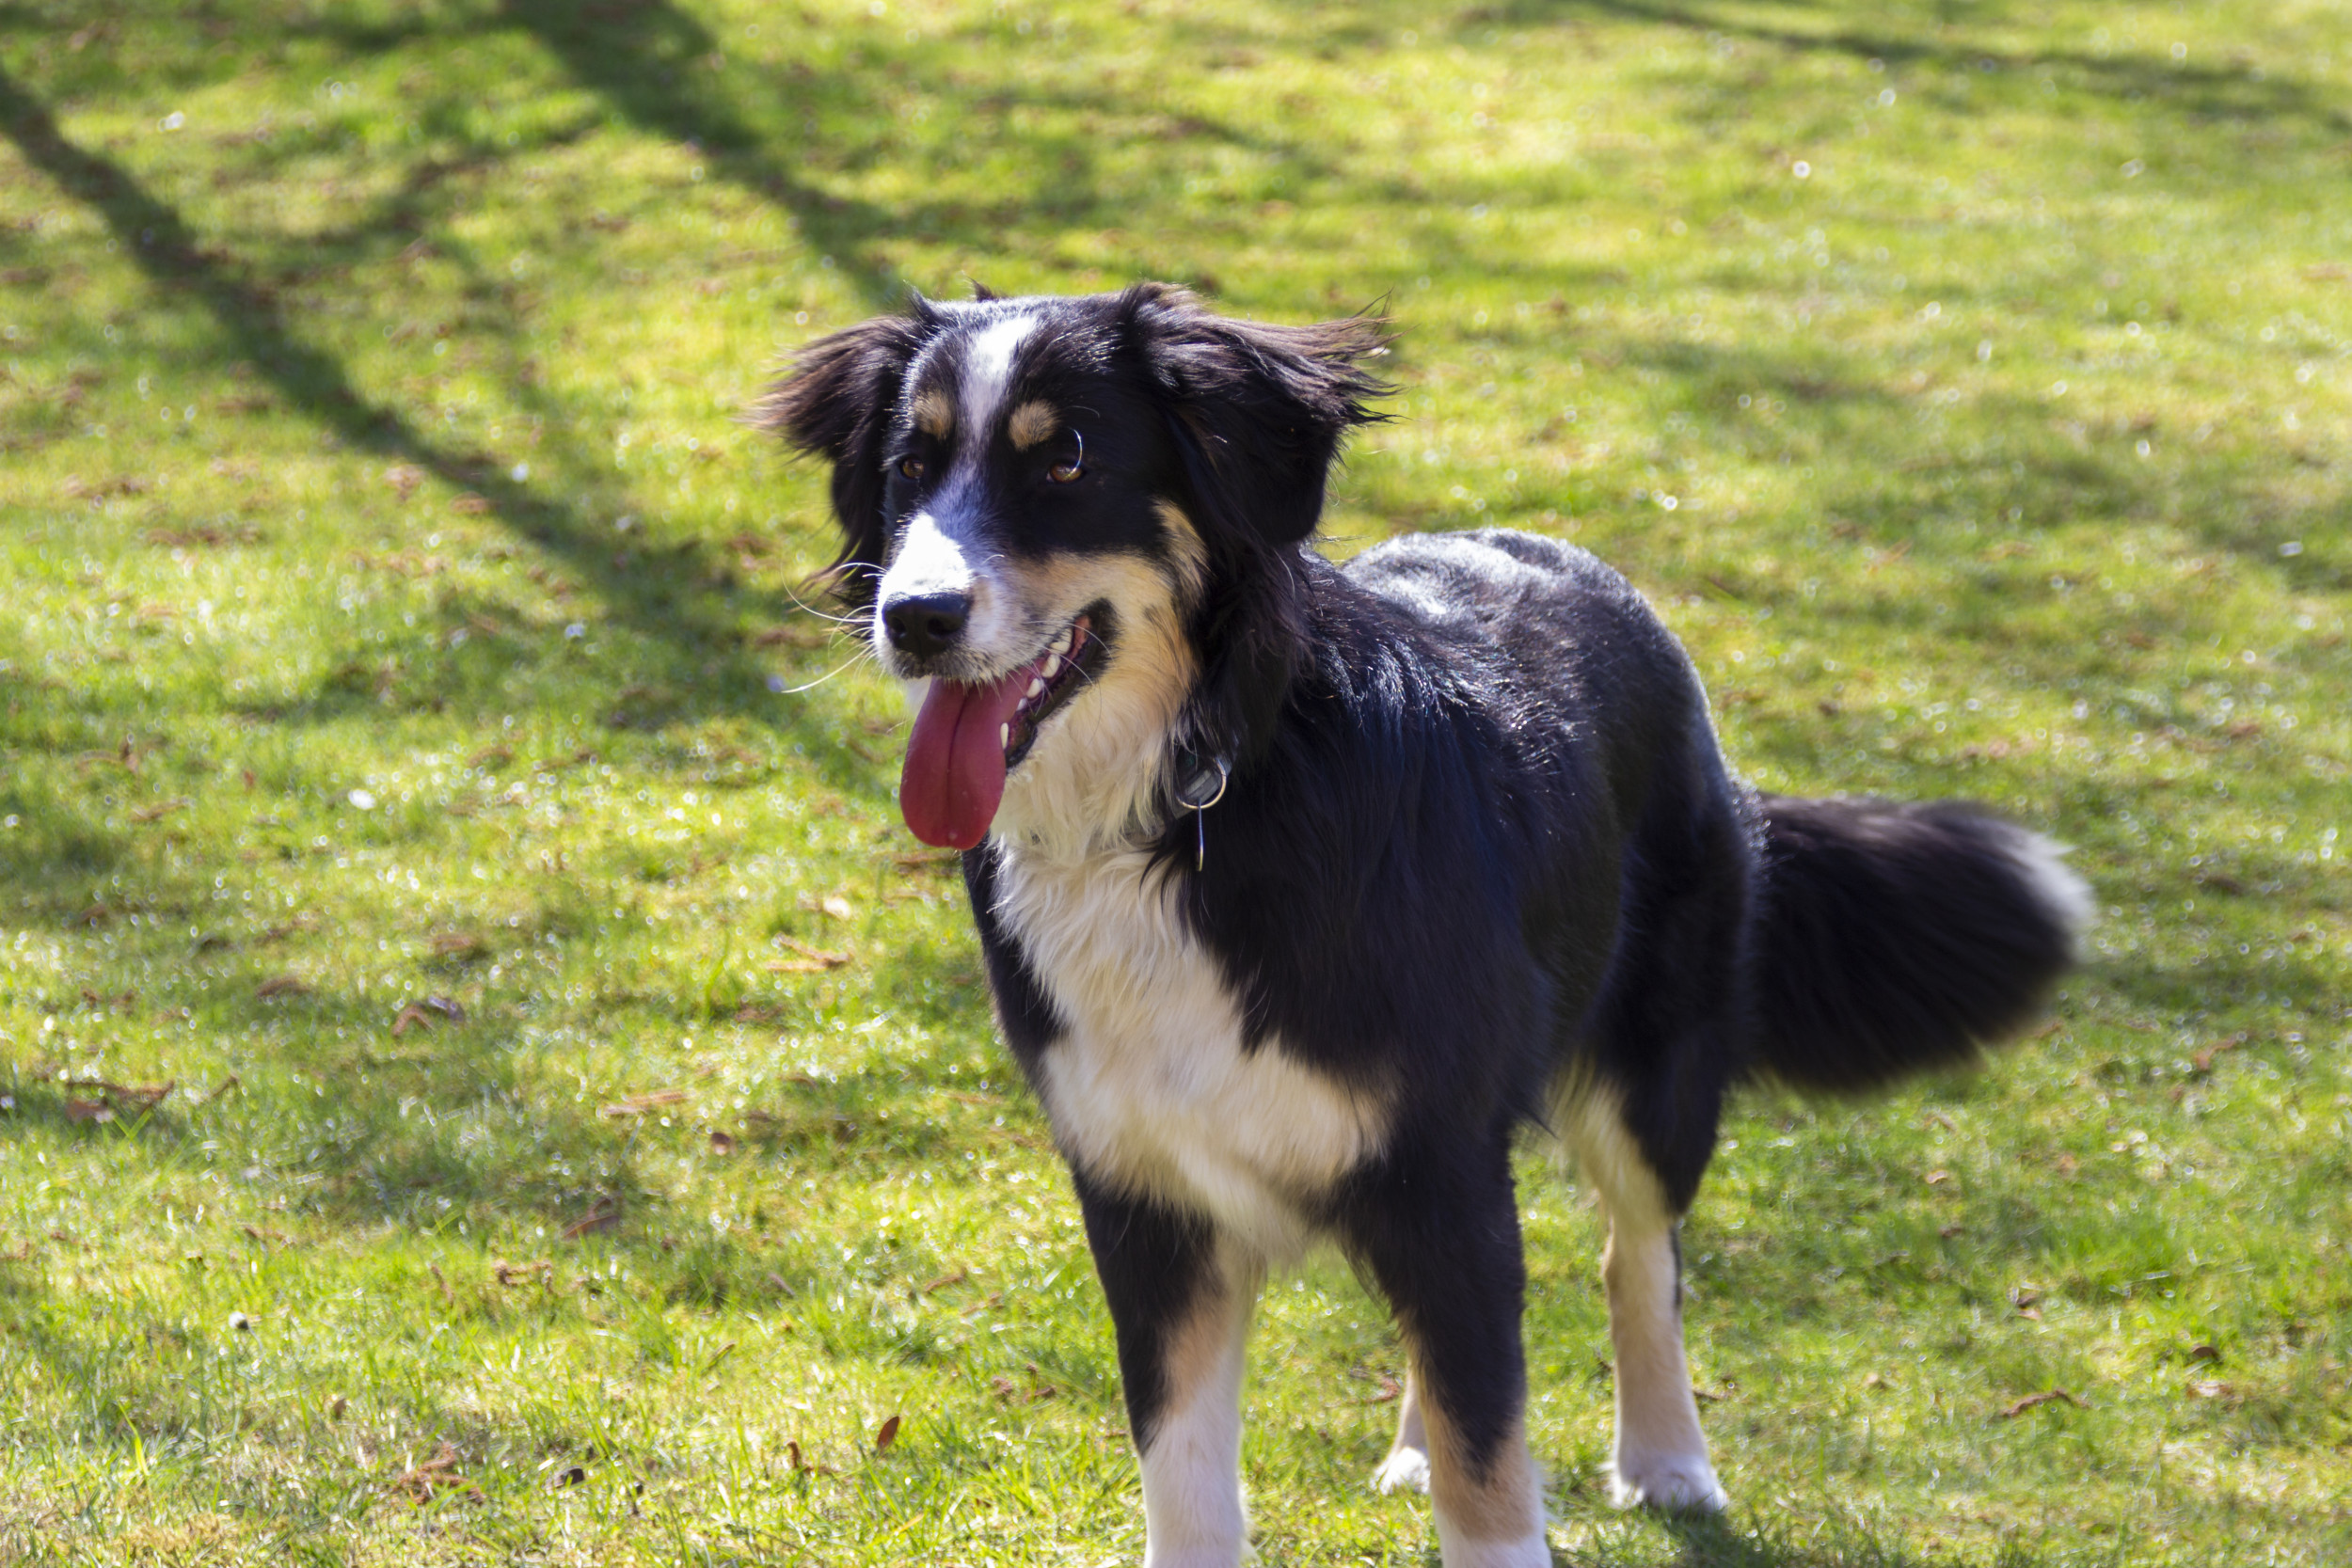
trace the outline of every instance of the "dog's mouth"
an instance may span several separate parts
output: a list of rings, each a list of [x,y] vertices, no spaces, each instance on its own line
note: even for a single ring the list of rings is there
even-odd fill
[[[1098,602],[1074,616],[1035,657],[993,681],[967,684],[936,678],[915,720],[902,772],[900,804],[908,827],[925,843],[964,850],[976,847],[984,837],[1001,801],[1007,776],[1032,750],[1043,722],[1093,679],[1109,656],[1109,606]]]

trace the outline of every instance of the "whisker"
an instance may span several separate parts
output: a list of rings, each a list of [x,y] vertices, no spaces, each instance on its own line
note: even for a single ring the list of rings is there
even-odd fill
[[[861,649],[857,654],[819,677],[799,686],[777,689],[777,694],[801,694],[813,689],[854,666],[860,659],[873,657],[869,649]]]
[[[863,625],[867,617],[861,615],[845,615],[834,614],[818,609],[804,602],[791,585],[787,584],[784,591],[795,607],[815,618],[846,626]]]

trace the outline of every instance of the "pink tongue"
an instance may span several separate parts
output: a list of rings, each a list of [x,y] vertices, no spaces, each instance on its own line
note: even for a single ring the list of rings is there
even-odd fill
[[[997,681],[979,687],[935,679],[914,722],[902,771],[900,801],[904,821],[919,839],[935,846],[969,849],[981,843],[1001,801],[1007,775],[1002,731],[1038,672],[1025,665]]]

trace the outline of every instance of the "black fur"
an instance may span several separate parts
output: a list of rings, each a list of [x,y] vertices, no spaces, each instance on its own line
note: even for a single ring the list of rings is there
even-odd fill
[[[1915,806],[1873,800],[1802,800],[1769,796],[1762,799],[1768,890],[1762,916],[1761,992],[1755,1043],[1765,1067],[1794,1086],[1835,1091],[1874,1090],[1915,1071],[1971,1063],[1984,1042],[2010,1036],[2032,1017],[2071,942],[2061,913],[2018,895],[2016,830],[1975,807],[1948,802]]]
[[[887,521],[882,511],[885,479],[883,453],[899,403],[903,377],[915,351],[939,325],[927,304],[916,295],[904,315],[877,318],[818,341],[806,350],[791,376],[778,383],[752,411],[755,423],[784,435],[796,449],[832,464],[831,499],[845,539],[833,569],[837,593],[848,605],[869,604],[887,543]]]
[[[1181,508],[1206,556],[1184,622],[1200,675],[1168,740],[1170,755],[1223,754],[1234,767],[1226,796],[1201,817],[1170,809],[1136,831],[1239,1012],[1242,1053],[1272,1052],[1387,1107],[1377,1148],[1350,1170],[1282,1200],[1343,1247],[1394,1307],[1425,1387],[1476,1468],[1492,1464],[1523,1409],[1522,1268],[1509,1157],[1516,1128],[1547,1118],[1557,1095],[1600,1095],[1676,1217],[1697,1194],[1727,1093],[1759,1071],[1804,1087],[1851,1091],[1960,1061],[2022,1024],[2070,958],[2072,905],[2046,845],[1973,807],[1757,797],[1726,770],[1694,670],[1625,579],[1573,546],[1501,531],[1399,539],[1336,567],[1307,547],[1341,442],[1382,388],[1358,366],[1386,342],[1376,321],[1283,328],[1218,319],[1179,291],[1145,285],[1116,295],[914,308],[815,344],[764,408],[796,445],[832,459],[846,563],[881,568],[950,463],[963,463],[959,522],[1016,594],[1027,563],[1103,550],[1176,561],[1159,506]],[[1151,1190],[1077,1159],[1073,1174],[1114,1318],[1139,1444],[1164,1409],[1163,1341],[1200,1290],[1216,1222],[1179,1180]],[[951,376],[964,342],[1021,311],[1037,318],[1014,372],[1021,392],[1077,411],[1092,487],[1040,488],[1019,452],[924,447],[905,406],[926,377]],[[993,840],[965,854],[966,878],[1006,1037],[1035,1084],[1084,1024],[1051,1000],[1062,954],[1024,947],[1002,914],[1013,847]]]
[[[1173,1338],[1207,1292],[1224,1288],[1215,1273],[1215,1230],[1199,1216],[1148,1198],[1125,1195],[1093,1180],[1081,1169],[1073,1171],[1073,1182],[1093,1259],[1112,1316],[1131,1436],[1139,1449],[1149,1448],[1172,1395],[1166,1370]]]

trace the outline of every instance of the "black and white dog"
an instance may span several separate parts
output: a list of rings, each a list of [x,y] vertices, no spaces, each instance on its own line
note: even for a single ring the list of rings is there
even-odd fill
[[[926,842],[960,847],[1001,1026],[1066,1155],[1116,1330],[1154,1568],[1235,1564],[1247,1542],[1237,1469],[1245,1328],[1264,1270],[1332,1241],[1389,1299],[1410,1359],[1399,1429],[1376,1484],[1429,1490],[1447,1568],[1549,1564],[1539,1480],[1523,1433],[1522,1261],[1510,1151],[1522,1123],[1547,1130],[1599,1192],[1610,1228],[1602,1264],[1616,1354],[1615,1498],[1667,1508],[1721,1508],[1682,1350],[1677,1228],[1708,1166],[1726,1090],[1758,1073],[1805,1088],[1857,1090],[1963,1059],[2025,1022],[2067,961],[2090,898],[2049,842],[1966,805],[1760,797],[1727,773],[1690,661],[1633,589],[1590,555],[1554,540],[1499,531],[1399,539],[1336,567],[1311,549],[1330,464],[1381,387],[1359,366],[1384,341],[1371,319],[1284,327],[1219,318],[1179,289],[1148,285],[1096,297],[924,302],[813,343],[761,404],[761,420],[831,463],[844,585],[886,671],[921,688],[900,789],[905,821]]]

